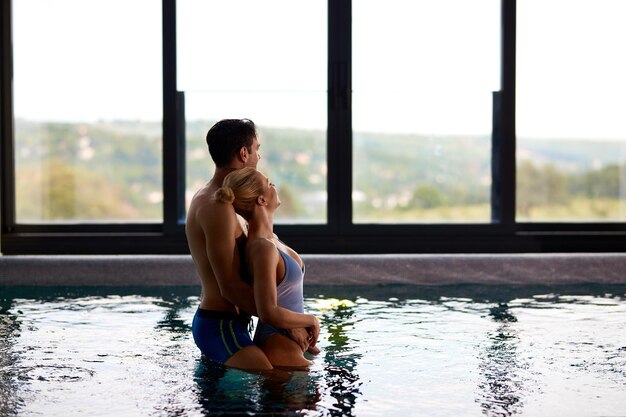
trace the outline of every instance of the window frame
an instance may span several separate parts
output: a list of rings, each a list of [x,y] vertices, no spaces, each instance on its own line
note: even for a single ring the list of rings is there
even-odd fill
[[[351,0],[328,0],[328,102],[327,157],[328,165],[327,188],[328,198],[327,223],[320,225],[275,225],[276,231],[284,240],[304,253],[330,253],[335,254],[366,253],[484,253],[559,252],[619,252],[626,248],[626,222],[594,223],[522,223],[515,221],[515,195],[516,145],[515,132],[516,0],[501,0],[501,90],[494,93],[493,109],[494,121],[492,136],[492,222],[483,224],[460,223],[448,224],[352,224],[351,29]],[[1,235],[0,251],[5,254],[189,254],[184,232],[185,150],[184,95],[176,89],[176,0],[162,0],[163,94],[163,223],[65,224],[17,224],[15,217],[15,183],[11,4],[11,0],[2,2],[2,26],[0,52],[2,59],[1,77],[0,130],[2,137],[0,160],[2,173],[1,194]]]

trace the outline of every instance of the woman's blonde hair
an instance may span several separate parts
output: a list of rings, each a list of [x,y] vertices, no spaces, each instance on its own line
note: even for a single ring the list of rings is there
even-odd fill
[[[246,219],[252,218],[257,197],[263,193],[264,189],[263,184],[258,178],[256,169],[251,167],[244,167],[228,174],[223,181],[222,187],[217,190],[214,195],[214,199],[220,202],[233,204],[235,211]]]

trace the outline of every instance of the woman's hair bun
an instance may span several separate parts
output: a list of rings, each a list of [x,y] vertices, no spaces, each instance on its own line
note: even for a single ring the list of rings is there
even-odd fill
[[[216,191],[214,195],[214,199],[219,202],[232,204],[235,200],[235,196],[233,190],[229,187],[225,186],[220,188]]]

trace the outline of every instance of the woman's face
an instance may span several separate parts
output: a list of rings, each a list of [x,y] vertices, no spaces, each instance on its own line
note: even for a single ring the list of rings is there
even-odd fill
[[[271,182],[269,178],[262,174],[258,172],[259,180],[263,185],[263,194],[266,198],[268,202],[268,205],[274,209],[278,208],[280,206],[281,202],[278,196],[275,185]]]

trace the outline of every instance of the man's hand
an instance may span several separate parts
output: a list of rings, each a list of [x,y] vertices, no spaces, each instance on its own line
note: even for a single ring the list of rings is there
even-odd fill
[[[299,345],[303,352],[307,351],[309,349],[310,339],[310,334],[307,329],[301,328],[296,328],[294,329],[288,329],[287,332],[289,337],[293,340]]]

